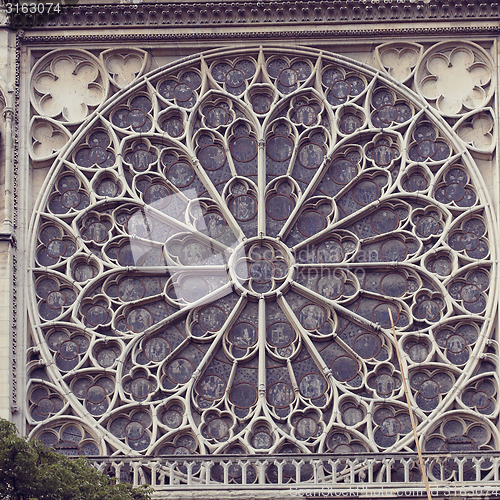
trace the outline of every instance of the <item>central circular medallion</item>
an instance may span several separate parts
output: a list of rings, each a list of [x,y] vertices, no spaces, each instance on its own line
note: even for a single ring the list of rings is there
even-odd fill
[[[270,282],[273,278],[275,269],[273,262],[269,260],[265,259],[258,259],[250,264],[249,277],[257,283],[266,283]]]
[[[294,267],[294,260],[290,251],[280,242],[268,237],[257,237],[245,241],[236,248],[229,261],[229,275],[237,290],[241,293],[248,293],[257,297],[271,298],[284,289],[292,278]]]

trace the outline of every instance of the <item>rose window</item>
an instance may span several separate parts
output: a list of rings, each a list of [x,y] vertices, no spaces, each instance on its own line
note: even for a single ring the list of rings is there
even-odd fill
[[[113,454],[292,453],[394,451],[413,446],[402,378],[407,377],[417,424],[426,450],[495,448],[497,433],[487,419],[496,413],[498,388],[487,352],[495,275],[492,219],[485,190],[471,157],[435,109],[423,109],[417,95],[350,61],[331,55],[267,50],[208,54],[140,77],[97,109],[54,163],[33,220],[31,305],[35,343],[45,364],[30,364],[30,421],[46,442],[75,442],[71,449]],[[406,373],[400,373],[388,312],[392,312]],[[234,483],[242,480],[234,470]]]

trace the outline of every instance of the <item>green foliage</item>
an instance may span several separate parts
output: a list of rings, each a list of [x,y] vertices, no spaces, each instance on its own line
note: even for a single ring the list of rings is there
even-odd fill
[[[16,427],[6,420],[0,419],[0,499],[20,500],[150,500],[151,488],[146,487],[134,488],[129,483],[116,483],[114,479],[104,475],[90,465],[86,458],[71,459],[51,449],[47,449],[40,441],[29,441],[25,438],[18,436]]]

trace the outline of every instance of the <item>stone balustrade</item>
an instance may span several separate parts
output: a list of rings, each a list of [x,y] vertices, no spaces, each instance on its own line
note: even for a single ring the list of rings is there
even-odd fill
[[[129,481],[135,485],[146,484],[153,486],[157,493],[168,492],[181,496],[189,495],[195,499],[197,491],[210,492],[218,498],[225,498],[231,491],[250,492],[260,498],[262,493],[280,495],[286,490],[290,495],[305,498],[351,496],[362,498],[409,497],[425,495],[424,484],[421,479],[417,455],[408,453],[388,454],[362,454],[350,456],[329,454],[307,455],[266,455],[256,456],[218,455],[185,456],[93,458],[92,463],[102,471],[116,477],[121,481]],[[467,453],[425,453],[424,458],[432,494],[447,497],[458,495],[473,497],[497,492],[500,473],[500,452],[484,454],[471,452]]]

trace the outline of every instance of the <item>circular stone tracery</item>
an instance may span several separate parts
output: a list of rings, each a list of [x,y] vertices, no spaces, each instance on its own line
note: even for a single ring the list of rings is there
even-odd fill
[[[412,446],[406,404],[387,311],[390,307],[407,364],[416,419],[427,451],[440,451],[464,441],[484,451],[499,443],[491,424],[498,406],[495,361],[484,349],[493,323],[486,321],[495,298],[495,247],[489,243],[494,229],[484,187],[465,145],[428,109],[397,85],[344,58],[309,51],[265,49],[210,53],[149,74],[103,106],[83,127],[74,145],[55,162],[32,223],[33,284],[30,288],[34,338],[42,359],[29,364],[30,421],[34,435],[62,448],[73,438],[72,450],[89,450],[96,454],[186,454],[209,453],[299,453],[397,451]]]
[[[244,242],[236,248],[229,261],[229,276],[231,281],[241,293],[248,293],[257,298],[262,296],[268,298],[275,297],[278,292],[283,292],[290,284],[294,275],[294,259],[289,249],[280,242],[270,238],[253,238]]]

